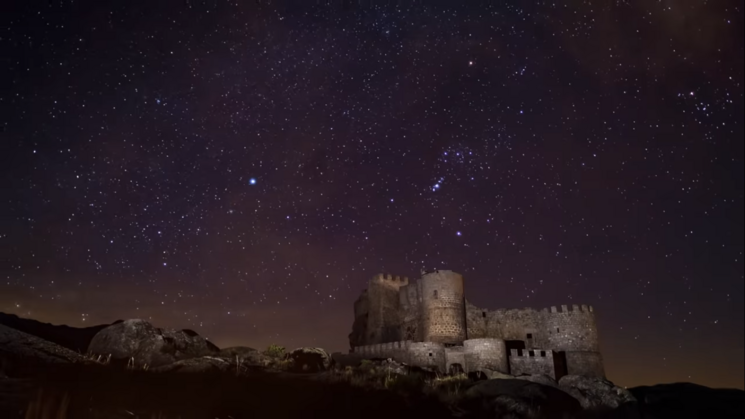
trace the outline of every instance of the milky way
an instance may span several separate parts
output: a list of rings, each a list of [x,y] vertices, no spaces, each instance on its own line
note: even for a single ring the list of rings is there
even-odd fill
[[[82,326],[135,317],[149,319],[158,326],[191,327],[222,346],[320,346],[346,352],[353,319],[352,303],[375,273],[414,276],[424,267],[456,270],[465,276],[468,300],[482,308],[516,308],[586,303],[595,306],[609,378],[623,385],[679,381],[743,388],[743,12],[741,2],[616,1],[612,2],[481,2],[461,7],[369,1],[308,7],[273,2],[184,1],[88,1],[12,2],[1,13],[0,119],[3,154],[0,310],[45,321]]]

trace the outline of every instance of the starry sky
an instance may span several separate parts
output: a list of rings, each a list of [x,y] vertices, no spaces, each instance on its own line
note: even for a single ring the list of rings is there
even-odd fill
[[[546,1],[402,2],[388,1],[304,2],[196,0],[117,1],[4,1],[0,15],[0,134],[3,159],[0,232],[0,310],[45,321],[80,326],[144,317],[158,326],[192,328],[221,346],[321,346],[330,351],[347,351],[354,301],[376,272],[415,277],[422,267],[454,270],[464,274],[469,302],[491,309],[586,304],[595,306],[608,377],[626,386],[678,381],[743,388],[744,329],[743,208],[743,10],[741,1]]]

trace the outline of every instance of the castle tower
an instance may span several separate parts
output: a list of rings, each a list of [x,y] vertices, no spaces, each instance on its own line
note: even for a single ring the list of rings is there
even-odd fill
[[[559,308],[553,306],[549,312],[545,314],[545,327],[548,331],[548,346],[552,349],[560,351],[570,351],[599,352],[599,343],[596,319],[594,310],[592,307],[584,305],[581,306],[577,305],[570,306],[564,305]]]
[[[422,317],[423,341],[430,342],[461,345],[467,337],[464,286],[463,276],[453,271],[441,270],[424,274],[419,282],[421,291],[420,295],[422,300]]]
[[[400,302],[399,289],[408,285],[409,281],[407,277],[394,276],[389,274],[378,274],[371,279],[368,285],[367,296],[368,311],[364,341],[367,344],[375,344],[401,341],[401,330],[399,312]]]

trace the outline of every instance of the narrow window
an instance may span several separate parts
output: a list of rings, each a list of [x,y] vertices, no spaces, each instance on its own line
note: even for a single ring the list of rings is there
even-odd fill
[[[556,332],[559,333],[560,331],[559,327],[558,329],[557,327]]]
[[[433,353],[429,352],[428,356],[429,354],[429,357],[431,357],[433,356]]]
[[[433,295],[434,299],[438,299],[438,291],[436,290],[435,289]]]
[[[485,318],[486,318],[486,312],[482,312],[482,317]]]
[[[541,356],[544,357],[546,356],[546,352],[545,351],[541,351]]]
[[[528,333],[527,335],[527,339],[533,339],[533,337],[532,333]]]

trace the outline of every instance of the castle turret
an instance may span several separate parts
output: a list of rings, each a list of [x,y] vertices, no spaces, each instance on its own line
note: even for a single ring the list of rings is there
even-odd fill
[[[423,341],[430,342],[461,345],[467,337],[464,286],[464,281],[462,275],[452,271],[441,270],[424,274],[419,282],[421,291],[420,296],[422,300],[422,315]]]

